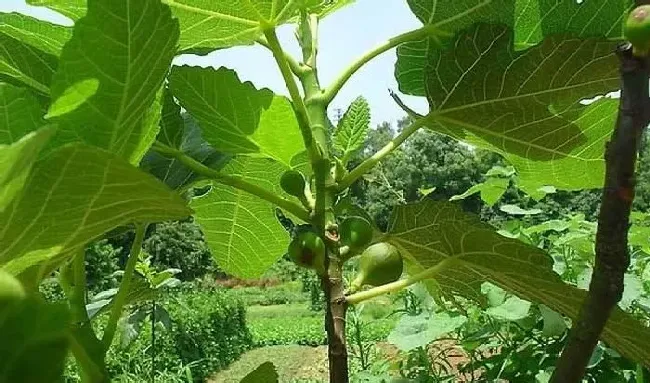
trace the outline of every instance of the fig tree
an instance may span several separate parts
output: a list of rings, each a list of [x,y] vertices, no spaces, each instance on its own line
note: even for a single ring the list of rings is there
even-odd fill
[[[370,246],[361,254],[359,261],[359,272],[356,278],[351,284],[350,291],[358,291],[363,285],[378,286],[393,282],[399,279],[403,271],[403,261],[401,255],[396,247],[388,243],[381,242]]]
[[[299,171],[293,170],[289,170],[284,172],[281,178],[280,183],[283,190],[290,195],[300,198],[304,198],[305,194],[305,188],[306,182],[304,177]]]
[[[650,5],[642,5],[633,10],[628,17],[624,27],[624,33],[625,37],[632,45],[634,54],[638,56],[647,56],[650,51]]]
[[[312,231],[307,231],[298,234],[291,242],[288,249],[288,253],[293,262],[302,267],[313,269],[317,271],[321,275],[325,273],[325,264],[326,248],[324,242],[317,234]]]
[[[353,249],[360,249],[369,245],[373,236],[373,229],[370,223],[365,218],[354,216],[345,218],[339,226],[340,239],[342,244]]]

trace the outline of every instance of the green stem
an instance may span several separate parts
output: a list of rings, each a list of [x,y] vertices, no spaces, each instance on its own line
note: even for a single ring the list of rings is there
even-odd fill
[[[160,153],[174,158],[198,174],[222,184],[227,185],[254,195],[275,205],[285,210],[306,222],[310,219],[308,211],[298,204],[284,198],[259,186],[255,185],[235,176],[223,174],[216,170],[208,167],[190,157],[181,151],[156,141],[152,147],[152,149]]]
[[[290,95],[301,132],[305,148],[307,149],[311,159],[314,160],[320,157],[312,136],[310,119],[307,109],[284,53],[274,28],[267,28],[264,32],[269,45],[286,85]]]
[[[399,291],[423,280],[431,278],[441,271],[441,269],[446,266],[447,261],[443,261],[432,267],[410,277],[364,291],[349,295],[345,297],[345,301],[349,304],[358,304],[364,301],[390,293],[398,292]]]
[[[426,25],[422,27],[399,35],[391,38],[367,52],[360,57],[353,63],[326,89],[324,98],[329,105],[342,88],[353,75],[366,64],[376,57],[406,42],[421,40],[427,37],[436,38],[442,34],[437,25]]]
[[[415,121],[381,149],[350,172],[339,182],[338,187],[340,191],[344,190],[351,186],[355,181],[367,173],[389,154],[403,143],[407,139],[418,130],[426,124],[428,120],[426,116]]]
[[[70,302],[75,322],[86,322],[89,320],[86,308],[86,285],[87,287],[85,268],[85,249],[81,249],[76,255],[73,260],[72,270],[73,272],[73,284],[70,298]]]
[[[306,74],[308,70],[308,67],[300,63],[292,56],[285,52],[283,52],[284,59],[286,60],[293,74],[300,78]],[[256,42],[263,46],[272,51],[268,41],[263,37],[256,38]]]
[[[110,316],[105,329],[102,341],[107,350],[112,343],[116,330],[118,321],[120,318],[129,292],[131,281],[133,277],[138,259],[141,252],[147,224],[136,224],[135,237],[119,288],[117,293],[113,300]]]

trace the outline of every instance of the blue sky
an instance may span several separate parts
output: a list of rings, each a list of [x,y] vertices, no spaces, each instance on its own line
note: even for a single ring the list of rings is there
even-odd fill
[[[345,8],[323,20],[321,26],[319,58],[319,73],[322,85],[327,85],[353,60],[364,52],[383,41],[397,34],[419,27],[420,23],[409,10],[405,0],[359,0],[354,4]],[[372,125],[385,121],[393,122],[404,114],[395,104],[388,94],[388,88],[398,90],[393,74],[396,55],[393,50],[384,54],[366,66],[354,76],[333,103],[332,108],[345,108],[357,96],[362,95],[368,99],[372,108]],[[278,70],[269,52],[265,48],[248,46],[217,51],[205,56],[182,56],[176,60],[176,64],[185,64],[216,67],[223,66],[237,70],[241,79],[251,81],[258,87],[267,87],[280,94],[287,94]],[[16,11],[62,24],[69,23],[68,19],[46,9],[26,5],[24,0],[0,0],[0,12]],[[287,51],[298,57],[298,47],[293,36],[294,26],[284,26],[279,31],[279,36]],[[404,97],[408,105],[420,112],[427,112],[426,102],[422,98]]]

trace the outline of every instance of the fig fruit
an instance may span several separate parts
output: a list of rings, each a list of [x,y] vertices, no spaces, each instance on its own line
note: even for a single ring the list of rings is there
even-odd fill
[[[378,286],[393,282],[399,279],[403,271],[403,261],[398,249],[391,244],[382,242],[369,246],[361,255],[359,259],[359,273],[351,285],[350,291],[358,291],[363,285]]]
[[[291,242],[288,249],[288,253],[293,262],[302,267],[313,269],[317,271],[322,276],[325,272],[325,263],[326,249],[325,244],[321,238],[315,233],[311,231],[309,231],[298,234]]]
[[[359,249],[364,248],[369,245],[373,237],[373,229],[370,223],[364,218],[355,216],[345,218],[339,226],[340,240],[342,245],[348,246],[353,249]]]
[[[638,7],[637,7],[629,14],[624,27],[624,36],[632,45],[634,54],[638,56],[647,56],[650,51],[650,5],[643,5]]]
[[[300,198],[304,198],[305,194],[305,188],[306,182],[304,176],[299,172],[295,170],[289,170],[284,172],[281,178],[280,183],[281,187],[284,191],[290,195]]]

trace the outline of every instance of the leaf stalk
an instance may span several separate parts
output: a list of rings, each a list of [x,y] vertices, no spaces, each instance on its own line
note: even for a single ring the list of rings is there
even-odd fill
[[[351,77],[366,64],[376,57],[406,42],[422,40],[428,37],[433,38],[436,42],[440,43],[439,37],[446,34],[440,30],[437,25],[426,25],[419,28],[399,35],[389,39],[368,51],[360,57],[341,73],[337,79],[324,91],[324,97],[327,104],[330,104]]]
[[[248,182],[239,177],[223,174],[216,170],[208,167],[192,158],[181,151],[166,145],[157,140],[152,147],[153,150],[173,158],[182,163],[196,173],[221,184],[233,187],[256,196],[273,204],[289,212],[305,222],[310,221],[310,213],[300,205],[261,187]]]
[[[426,124],[429,120],[427,116],[425,116],[415,121],[394,138],[382,148],[351,171],[339,182],[337,187],[339,191],[343,191],[352,185],[357,180],[367,173],[373,168],[394,150],[397,148],[413,134]]]
[[[126,264],[123,276],[117,293],[113,300],[113,303],[108,321],[102,338],[102,342],[106,349],[110,348],[114,338],[118,322],[122,314],[130,288],[131,281],[135,272],[135,268],[141,252],[145,234],[148,224],[140,223],[135,224],[135,238],[131,248],[130,254]]]

